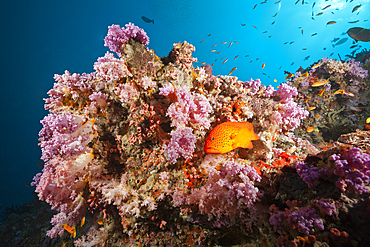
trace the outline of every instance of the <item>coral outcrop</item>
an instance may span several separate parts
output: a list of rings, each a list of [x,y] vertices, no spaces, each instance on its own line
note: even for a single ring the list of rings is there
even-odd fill
[[[366,71],[355,61],[338,61],[323,59],[320,66],[310,70],[306,77],[302,72],[276,89],[262,85],[260,80],[240,81],[236,76],[213,76],[211,66],[198,67],[193,64],[198,60],[191,56],[196,47],[186,42],[175,43],[168,56],[160,58],[147,47],[149,40],[144,31],[130,23],[124,28],[114,25],[110,27],[105,42],[118,57],[108,52],[94,64],[94,72],[87,74],[72,74],[67,71],[62,75],[55,75],[56,84],[49,92],[45,107],[51,113],[41,121],[43,127],[39,134],[45,168],[35,176],[33,184],[40,200],[47,201],[56,213],[51,220],[52,226],[47,233],[48,237],[66,239],[75,231],[74,246],[176,246],[248,244],[268,246],[280,245],[293,246],[369,241],[368,237],[348,227],[347,218],[361,217],[365,221],[370,215],[364,216],[369,208],[368,191],[370,163],[367,131],[360,131],[329,144],[329,140],[362,127],[368,105]],[[253,149],[237,148],[225,154],[206,154],[203,149],[206,137],[215,126],[225,122],[251,122],[260,140],[253,140]],[[322,98],[315,96],[321,91],[310,86],[315,81],[329,78],[331,85]],[[320,131],[306,132],[307,126],[313,126]],[[352,114],[343,120],[339,118],[345,112]],[[313,112],[305,109],[313,105],[318,108]],[[321,146],[317,146],[323,139],[327,142]],[[312,135],[323,132],[321,138]]]

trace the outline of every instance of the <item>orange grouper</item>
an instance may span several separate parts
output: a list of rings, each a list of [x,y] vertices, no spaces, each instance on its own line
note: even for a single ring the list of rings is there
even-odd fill
[[[239,148],[245,148],[252,149],[253,147],[252,140],[257,140],[261,139],[254,133],[253,124],[248,122],[225,122],[218,125],[212,129],[205,141],[204,152],[210,154],[219,154],[226,153],[234,149]]]

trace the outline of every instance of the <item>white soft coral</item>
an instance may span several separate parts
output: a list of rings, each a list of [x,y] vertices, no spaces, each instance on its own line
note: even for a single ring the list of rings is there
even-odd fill
[[[90,227],[85,236],[84,234],[81,238],[74,241],[74,246],[79,247],[98,247],[107,246],[105,245],[107,238],[108,240],[108,235],[106,232],[102,231],[95,225],[91,227]]]

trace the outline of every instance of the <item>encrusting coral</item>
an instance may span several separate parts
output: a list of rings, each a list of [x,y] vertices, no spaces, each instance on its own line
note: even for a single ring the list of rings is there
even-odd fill
[[[303,138],[301,124],[310,113],[300,104],[308,94],[295,85],[297,76],[288,83],[283,83],[276,89],[262,85],[260,80],[240,81],[234,76],[213,76],[211,66],[194,67],[193,63],[197,61],[191,54],[196,48],[187,42],[177,43],[167,57],[160,58],[147,47],[149,39],[143,30],[130,23],[124,29],[114,24],[109,29],[105,43],[119,58],[108,52],[94,64],[94,72],[87,74],[72,74],[66,71],[64,75],[54,75],[56,82],[50,92],[44,108],[51,112],[41,122],[43,127],[39,134],[42,148],[42,159],[46,162],[43,171],[35,176],[33,184],[40,199],[50,204],[57,212],[51,220],[53,226],[46,234],[52,238],[69,236],[70,229],[74,229],[76,235],[75,246],[118,246],[122,245],[169,246],[221,245],[233,234],[240,236],[233,239],[234,243],[275,244],[304,243],[339,241],[327,238],[334,228],[335,215],[341,215],[348,203],[337,204],[331,195],[350,197],[355,192],[367,193],[369,164],[368,155],[354,145],[348,152],[339,143],[334,151],[319,158],[319,149]],[[239,145],[229,152],[221,154],[205,154],[204,147],[206,138],[214,127],[226,122],[249,122],[254,130],[252,150]],[[317,192],[319,183],[331,184],[332,193]],[[339,62],[328,62],[324,65],[331,68]],[[352,176],[346,173],[347,169],[357,169]],[[364,78],[365,72],[359,69],[358,77]],[[342,229],[346,226],[337,221],[335,226]],[[362,93],[344,87],[345,92]],[[364,163],[358,166],[355,159],[361,159]],[[363,82],[352,80],[359,88]],[[353,69],[360,64],[350,62]],[[351,230],[346,239],[353,239]],[[310,77],[319,76],[312,70]],[[331,86],[338,90],[341,85]]]

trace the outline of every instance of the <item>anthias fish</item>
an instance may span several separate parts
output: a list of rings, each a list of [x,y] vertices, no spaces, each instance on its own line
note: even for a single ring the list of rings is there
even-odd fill
[[[316,82],[311,85],[313,87],[317,87],[322,86],[330,82],[329,79],[329,78],[326,80],[321,80]]]
[[[209,154],[211,153],[215,154],[226,153],[231,151],[237,148],[245,148],[252,149],[253,147],[252,140],[260,140],[259,136],[254,133],[253,124],[248,122],[226,122],[216,126],[212,130],[208,136],[205,141],[204,151]]]
[[[327,25],[331,25],[336,23],[336,21],[331,21],[327,22]]]
[[[352,13],[359,9],[362,5],[361,4],[356,6],[355,6],[352,11]]]

